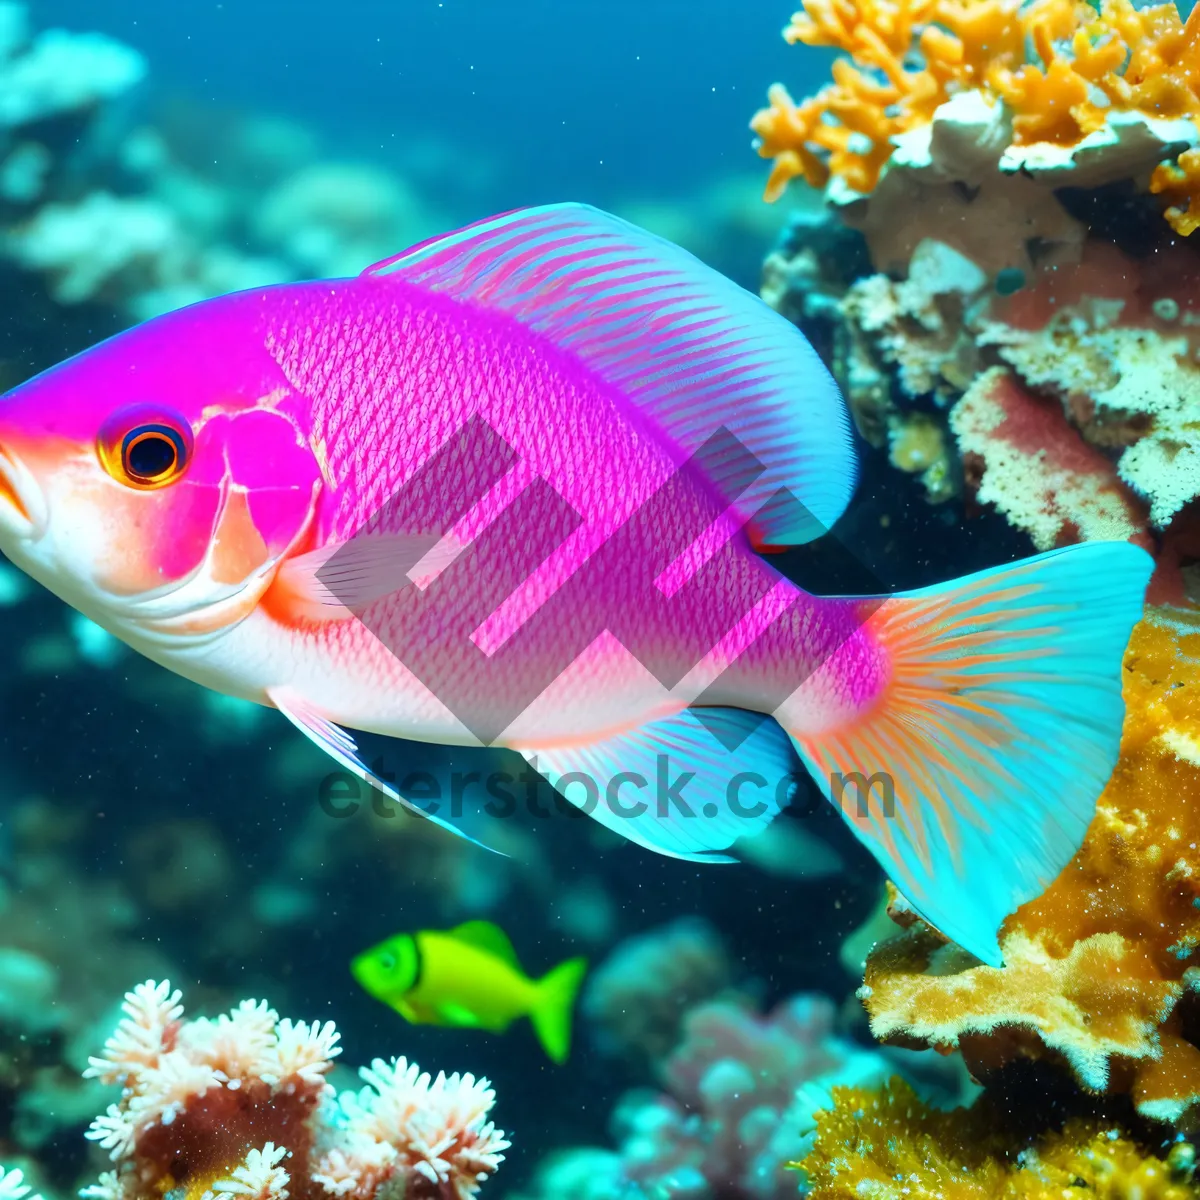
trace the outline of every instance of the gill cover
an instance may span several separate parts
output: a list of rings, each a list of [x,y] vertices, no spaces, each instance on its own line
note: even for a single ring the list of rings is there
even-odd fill
[[[109,473],[125,485],[118,503],[139,511],[126,514],[126,522],[140,531],[140,545],[114,557],[112,577],[97,581],[115,593],[147,597],[146,627],[163,632],[204,634],[248,613],[269,581],[275,565],[307,530],[320,484],[319,468],[303,436],[287,413],[268,408],[251,408],[213,413],[196,430],[188,460],[177,478],[160,488],[119,479],[129,463],[112,466],[131,438],[108,421],[103,432],[110,450],[100,453]],[[155,426],[140,413],[133,437]],[[201,615],[201,611],[236,599],[238,604]],[[153,603],[156,591],[163,602]]]

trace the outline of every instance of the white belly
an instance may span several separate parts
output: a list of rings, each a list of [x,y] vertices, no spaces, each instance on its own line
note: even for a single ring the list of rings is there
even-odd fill
[[[327,640],[301,637],[257,609],[239,625],[203,645],[164,646],[122,631],[120,636],[146,657],[207,688],[256,703],[270,705],[267,690],[278,687],[301,699],[327,719],[346,728],[408,739],[458,745],[479,745],[479,738],[423,683],[379,643],[374,653],[340,654]],[[608,636],[604,644],[596,644],[569,667],[514,720],[494,743],[515,748],[590,741],[618,729],[632,727],[685,706],[684,688],[666,689],[625,649]]]

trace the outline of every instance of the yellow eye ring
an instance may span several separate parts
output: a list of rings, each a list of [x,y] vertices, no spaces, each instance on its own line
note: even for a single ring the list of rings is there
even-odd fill
[[[184,473],[190,460],[193,447],[191,431],[186,422],[173,413],[139,406],[116,414],[106,422],[98,440],[99,457],[107,472],[120,483],[139,490],[157,489],[173,483]]]

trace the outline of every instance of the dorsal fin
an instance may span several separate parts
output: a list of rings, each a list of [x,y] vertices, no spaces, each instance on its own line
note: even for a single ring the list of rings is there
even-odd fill
[[[522,970],[513,945],[507,935],[496,924],[483,920],[473,920],[464,923],[448,931],[448,935],[460,941],[486,951],[507,962],[513,967]]]
[[[573,354],[602,379],[617,387],[688,456],[724,425],[766,468],[737,503],[757,546],[785,546],[806,542],[826,531],[844,511],[855,486],[856,462],[846,405],[823,364],[798,329],[759,299],[675,245],[591,206],[569,203],[517,210],[429,240],[365,270],[367,276],[395,274],[423,288],[506,313]]]

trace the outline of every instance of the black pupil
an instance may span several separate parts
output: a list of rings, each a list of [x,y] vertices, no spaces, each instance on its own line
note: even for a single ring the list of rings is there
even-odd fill
[[[141,429],[131,434],[127,440],[126,467],[130,474],[140,479],[155,479],[170,471],[175,467],[179,457],[178,445],[172,434],[164,430],[149,430]]]

